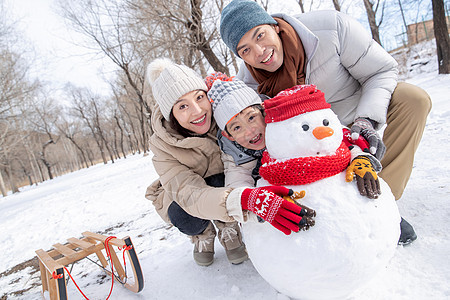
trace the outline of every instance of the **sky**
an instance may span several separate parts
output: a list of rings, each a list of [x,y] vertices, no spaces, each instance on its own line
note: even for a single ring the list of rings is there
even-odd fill
[[[67,27],[62,18],[55,13],[56,4],[58,0],[5,0],[7,11],[10,11],[13,19],[18,21],[19,28],[28,42],[25,42],[35,48],[36,57],[33,57],[32,76],[51,83],[51,86],[57,89],[63,87],[68,81],[79,87],[88,87],[99,94],[110,89],[101,76],[108,76],[116,69],[114,64],[107,58],[100,59],[85,48],[74,45],[83,39],[80,35]],[[296,14],[301,12],[297,1],[293,0],[271,1],[268,9],[270,13],[281,12]],[[365,15],[361,5],[349,5],[343,2],[343,6],[347,12],[356,17],[368,28]],[[384,40],[385,46],[392,48],[395,47],[395,36],[385,35]],[[320,9],[334,9],[330,0],[329,3],[321,4]],[[308,4],[305,9],[310,10]],[[314,5],[311,9],[318,9]]]
[[[187,237],[161,220],[151,203],[144,198],[146,187],[158,177],[152,165],[151,154],[145,156],[141,154],[127,157],[105,165],[101,164],[49,180],[36,186],[22,188],[19,193],[0,198],[0,224],[3,248],[0,257],[0,298],[32,300],[41,299],[39,271],[30,267],[20,268],[21,263],[33,258],[37,249],[50,250],[53,244],[65,242],[68,237],[80,237],[83,231],[103,232],[122,238],[130,235],[137,252],[144,275],[145,284],[142,292],[134,294],[116,282],[110,299],[165,299],[233,300],[237,299],[262,300],[288,300],[286,296],[279,293],[261,277],[250,260],[236,266],[228,263],[224,250],[216,239],[214,263],[208,267],[197,266],[192,257],[193,246]],[[421,143],[417,151],[411,178],[403,196],[397,203],[401,215],[414,226],[419,239],[407,247],[397,246],[394,255],[387,265],[370,281],[346,300],[380,300],[391,299],[410,300],[433,299],[442,300],[450,298],[450,233],[449,178],[450,163],[447,158],[450,145],[450,136],[448,132],[448,120],[450,116],[450,75],[438,75],[436,56],[416,66],[406,80],[423,88],[430,94],[433,104]],[[91,299],[105,299],[109,292],[111,281],[98,266],[85,259],[75,264],[71,273],[85,294]],[[71,281],[68,285],[69,299],[83,299]],[[426,44],[421,49],[429,50],[433,44]],[[15,272],[4,272],[16,266]],[[12,293],[25,290],[21,295]],[[420,48],[413,53],[421,53]]]
[[[66,26],[63,19],[55,13],[56,5],[57,0],[5,0],[7,11],[11,12],[12,20],[16,20],[20,31],[24,33],[24,37],[35,50],[36,56],[33,63],[31,76],[39,78],[41,80],[51,82],[53,87],[60,88],[64,86],[66,82],[70,82],[77,86],[85,87],[89,87],[96,91],[108,88],[99,74],[112,69],[113,65],[106,59],[101,60],[85,48],[75,45],[75,43],[79,43],[83,40],[80,35]]]

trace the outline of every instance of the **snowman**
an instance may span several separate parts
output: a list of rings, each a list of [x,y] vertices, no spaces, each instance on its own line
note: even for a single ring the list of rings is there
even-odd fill
[[[281,92],[275,97],[264,101],[266,116],[266,151],[263,156],[260,172],[262,179],[258,181],[258,186],[283,185],[299,193],[305,190],[305,196],[299,201],[304,205],[316,211],[315,224],[307,230],[285,235],[266,222],[262,223],[249,221],[243,224],[243,232],[248,253],[253,264],[261,276],[280,293],[295,299],[345,299],[369,282],[381,269],[385,268],[395,251],[400,233],[400,217],[397,206],[388,186],[382,179],[378,178],[379,186],[370,187],[371,183],[360,181],[358,185],[351,182],[354,172],[345,172],[353,158],[377,160],[355,147],[350,150],[343,142],[344,138],[343,127],[325,99],[324,94],[312,85],[307,86],[297,86]],[[362,197],[364,186],[370,190]],[[382,194],[370,193],[378,188]],[[359,168],[352,164],[353,169]]]

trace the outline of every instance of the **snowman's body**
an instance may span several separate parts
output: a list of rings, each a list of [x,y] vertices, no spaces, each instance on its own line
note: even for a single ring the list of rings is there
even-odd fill
[[[387,265],[395,250],[400,232],[400,218],[395,200],[387,184],[379,177],[382,194],[375,200],[361,196],[355,182],[346,182],[344,172],[305,185],[285,185],[295,191],[305,190],[306,194],[300,202],[316,211],[315,225],[307,231],[302,231],[286,236],[268,223],[247,222],[242,225],[246,245],[251,261],[262,277],[278,291],[292,298],[307,299],[343,299],[365,284]],[[266,130],[266,141],[267,151],[273,159],[282,162],[291,158],[321,156],[333,154],[342,142],[342,127],[336,115],[329,109],[321,109],[302,114],[280,122],[268,123]],[[329,133],[320,133],[320,139],[316,138],[313,130],[320,127],[328,127],[318,129]],[[266,180],[260,179],[258,186],[271,185]]]

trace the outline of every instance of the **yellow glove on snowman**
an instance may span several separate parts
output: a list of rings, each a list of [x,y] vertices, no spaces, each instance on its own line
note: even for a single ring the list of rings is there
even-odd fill
[[[381,194],[380,185],[377,174],[374,169],[372,164],[370,160],[367,156],[357,156],[350,164],[346,171],[346,181],[349,182],[353,181],[354,177],[356,177],[357,185],[359,191],[361,195],[366,196],[371,199],[376,199]]]

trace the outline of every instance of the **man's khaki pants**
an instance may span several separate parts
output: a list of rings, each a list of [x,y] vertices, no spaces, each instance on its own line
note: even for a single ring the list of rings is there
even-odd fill
[[[431,109],[431,100],[428,94],[422,89],[416,86],[406,83],[400,82],[397,86],[393,93],[388,109],[387,116],[387,126],[384,132],[383,140],[386,146],[386,153],[381,162],[384,169],[379,174],[389,185],[393,194],[397,201],[401,197],[409,179],[412,171],[415,153],[422,137],[426,122],[427,117]]]

